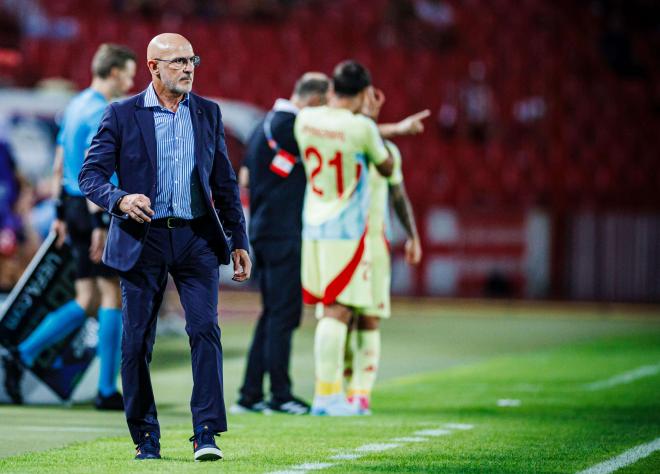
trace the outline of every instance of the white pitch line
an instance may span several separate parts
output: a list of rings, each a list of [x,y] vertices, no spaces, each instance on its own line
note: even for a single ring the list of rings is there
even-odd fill
[[[341,454],[334,455],[330,457],[330,459],[335,460],[354,460],[358,459],[362,457],[363,456],[358,454],[344,453],[339,453]]]
[[[407,436],[409,437],[401,437],[393,438],[392,441],[399,442],[424,442],[428,441],[428,438],[411,436]]]
[[[637,446],[617,456],[606,461],[595,465],[585,470],[579,472],[578,474],[606,474],[611,473],[621,468],[632,464],[650,455],[654,452],[660,450],[660,437],[650,442]]]
[[[444,426],[449,429],[462,430],[469,430],[474,428],[474,425],[470,424],[458,423],[448,423],[444,424]]]
[[[591,383],[584,386],[585,389],[593,391],[609,388],[617,385],[630,383],[639,379],[655,375],[660,373],[660,364],[656,364],[654,365],[646,365],[617,375],[607,379]]]
[[[334,463],[327,463],[319,462],[317,463],[305,463],[298,465],[294,466],[293,465],[291,469],[299,471],[316,470],[327,469],[325,468],[331,467],[335,465]]]
[[[413,435],[420,436],[434,436],[432,437],[448,435],[452,433],[450,430],[444,429],[429,429],[425,430],[416,431]]]
[[[517,399],[499,399],[497,402],[497,406],[500,407],[517,407],[521,406],[521,400]]]
[[[357,448],[356,447],[356,451],[361,452],[380,452],[396,448],[400,446],[400,444],[392,443],[374,443],[370,444],[363,445]]]

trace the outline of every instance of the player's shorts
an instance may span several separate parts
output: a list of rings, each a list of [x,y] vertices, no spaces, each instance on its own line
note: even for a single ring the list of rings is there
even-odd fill
[[[383,235],[368,235],[367,237],[371,253],[371,275],[373,304],[359,313],[368,316],[374,316],[382,318],[389,318],[391,313],[390,293],[391,285],[391,260],[389,244]]]
[[[116,271],[102,263],[97,264],[91,261],[89,257],[89,249],[91,242],[91,236],[93,229],[91,217],[87,207],[87,203],[85,198],[81,196],[63,196],[64,214],[64,219],[67,225],[67,232],[70,237],[73,255],[76,262],[76,279],[100,277],[110,278],[118,276]]]
[[[321,303],[328,305],[337,303],[359,310],[373,306],[371,274],[370,251],[366,242],[366,236],[359,240],[311,240],[303,239],[301,272],[303,291],[303,301],[307,304]]]

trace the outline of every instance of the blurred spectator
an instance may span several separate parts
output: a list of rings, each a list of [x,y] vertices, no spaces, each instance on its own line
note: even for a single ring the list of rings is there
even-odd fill
[[[10,148],[4,137],[0,133],[0,293],[7,293],[17,281],[32,251],[26,247],[26,234],[21,217],[29,215],[32,203],[31,188],[27,182],[18,175],[15,166],[15,162]]]
[[[530,124],[540,120],[546,115],[546,106],[545,99],[540,96],[531,96],[519,100],[514,103],[513,110],[513,114],[517,121],[523,124]]]
[[[601,49],[604,56],[612,69],[621,76],[626,77],[637,77],[641,76],[643,72],[641,67],[635,59],[633,55],[631,41],[629,35],[624,26],[623,19],[619,13],[615,13],[609,19],[605,30],[601,39]]]
[[[474,141],[480,143],[487,141],[493,124],[494,114],[494,101],[492,89],[486,81],[486,66],[481,60],[474,60],[469,65],[469,78],[463,86],[461,92],[461,111],[464,115],[466,121],[468,136]]]
[[[446,87],[443,96],[443,101],[437,113],[437,121],[439,126],[445,137],[449,139],[455,136],[458,124],[459,95],[455,83],[451,82]]]
[[[21,61],[20,45],[21,37],[21,32],[20,25],[16,16],[3,5],[0,3],[0,86],[11,84]]]
[[[385,10],[385,23],[380,33],[381,41],[386,46],[398,44],[414,47],[420,46],[439,49],[445,49],[455,43],[455,16],[453,7],[444,0],[390,0]]]
[[[47,14],[37,0],[0,0],[0,10],[4,12],[10,12],[17,19],[21,26],[22,34],[27,37],[36,38],[61,39],[70,39],[77,36],[79,29],[77,20],[71,17],[49,18]]]

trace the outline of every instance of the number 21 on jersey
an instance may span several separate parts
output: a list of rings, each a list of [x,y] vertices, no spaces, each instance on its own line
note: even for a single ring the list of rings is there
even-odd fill
[[[344,192],[344,172],[341,151],[336,151],[332,159],[327,161],[327,166],[324,166],[324,160],[319,151],[314,147],[309,147],[304,151],[304,156],[306,161],[310,167],[309,178],[312,191],[319,196],[326,196],[334,183],[338,198],[342,197]],[[329,176],[331,172],[335,176]]]

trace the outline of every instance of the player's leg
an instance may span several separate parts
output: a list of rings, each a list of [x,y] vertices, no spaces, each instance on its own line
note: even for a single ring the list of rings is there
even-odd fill
[[[97,353],[100,361],[100,370],[98,386],[98,394],[95,405],[98,409],[108,409],[123,410],[123,399],[117,388],[117,379],[120,367],[121,353],[122,324],[121,299],[118,279],[110,276],[100,276],[96,280],[100,295],[100,306],[98,310],[98,320],[99,324]]]
[[[264,412],[267,408],[264,398],[263,386],[265,371],[265,353],[264,349],[266,336],[267,324],[270,312],[270,296],[268,292],[270,275],[267,263],[262,256],[262,250],[263,242],[255,242],[253,246],[256,275],[258,279],[262,300],[262,312],[255,327],[248,355],[243,384],[240,389],[240,398],[229,410],[235,414],[250,412]]]
[[[264,348],[266,368],[269,375],[271,396],[269,403],[270,408],[278,412],[297,415],[309,412],[309,404],[292,394],[292,384],[289,373],[289,366],[293,332],[299,326],[302,314],[302,291],[300,277],[301,248],[299,240],[294,239],[267,242],[265,256],[269,261],[269,288],[267,293],[269,297],[269,315]]]
[[[381,347],[381,341],[379,325],[381,317],[364,315],[358,318],[356,335],[356,339],[353,363],[353,374],[351,388],[348,394],[351,401],[358,406],[361,411],[366,414],[370,412],[370,398],[375,382],[380,361]]]
[[[22,363],[29,367],[33,366],[35,361],[45,349],[60,341],[82,326],[86,318],[86,310],[90,305],[94,289],[92,278],[82,278],[75,281],[76,298],[70,301],[48,314],[44,318],[31,335],[18,345],[18,354]]]
[[[358,318],[356,326],[353,360],[353,372],[348,394],[350,399],[362,414],[370,414],[370,401],[378,370],[381,351],[380,320],[390,316],[390,294],[391,270],[389,250],[382,236],[378,235],[370,241],[370,247],[372,258],[371,286],[373,299],[373,304],[365,310]]]
[[[312,415],[348,416],[357,414],[356,410],[346,402],[342,384],[344,355],[348,330],[348,325],[352,316],[352,309],[340,304],[323,305],[323,313],[316,327],[314,347],[316,380],[314,400],[312,406]]]
[[[91,225],[85,199],[81,197],[65,196],[65,218],[72,248],[72,252],[76,265],[76,280],[75,285],[76,297],[45,316],[37,328],[18,346],[19,358],[27,367],[32,367],[35,361],[45,349],[60,341],[80,327],[84,323],[94,292],[93,265],[89,259],[88,251],[91,240]]]

